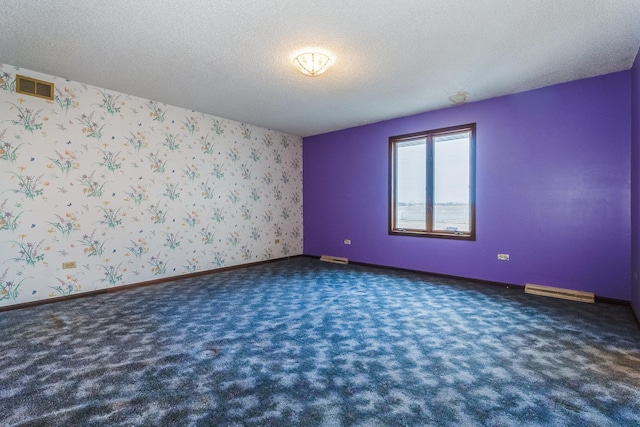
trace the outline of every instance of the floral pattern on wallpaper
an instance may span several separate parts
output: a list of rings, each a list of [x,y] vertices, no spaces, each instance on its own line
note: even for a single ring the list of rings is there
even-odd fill
[[[3,64],[0,69],[0,306],[4,306],[242,264],[302,254],[302,139],[294,136],[18,68]],[[55,98],[53,102],[15,92],[16,73],[55,83]],[[63,269],[61,264],[76,261],[77,268]]]

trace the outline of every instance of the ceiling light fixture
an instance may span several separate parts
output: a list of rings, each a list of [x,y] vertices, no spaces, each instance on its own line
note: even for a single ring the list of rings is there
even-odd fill
[[[459,105],[464,104],[467,100],[469,93],[465,91],[458,91],[457,93],[449,97],[449,100],[455,105]]]
[[[331,64],[332,60],[328,55],[318,52],[305,52],[295,57],[294,64],[303,74],[313,77],[324,73]]]

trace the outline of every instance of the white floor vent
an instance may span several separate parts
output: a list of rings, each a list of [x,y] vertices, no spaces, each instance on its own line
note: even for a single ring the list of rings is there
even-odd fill
[[[526,284],[525,289],[526,293],[550,297],[565,299],[575,301],[591,303],[595,303],[595,295],[590,292],[577,291],[573,290],[530,284]]]
[[[324,255],[320,257],[320,261],[341,264],[348,264],[348,259],[346,258],[332,256],[326,255]]]

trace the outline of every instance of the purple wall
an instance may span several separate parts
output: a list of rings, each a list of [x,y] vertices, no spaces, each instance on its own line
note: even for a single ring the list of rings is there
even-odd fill
[[[631,89],[631,104],[632,160],[632,174],[631,178],[632,186],[631,200],[632,230],[632,265],[631,298],[632,306],[636,314],[636,317],[640,319],[640,282],[638,278],[640,274],[640,50],[636,57],[631,73],[632,78]]]
[[[630,73],[626,71],[417,115],[305,138],[303,145],[304,171],[304,254],[343,256],[355,261],[521,285],[532,283],[594,292],[601,297],[630,300]],[[388,235],[388,136],[462,124],[477,122],[477,242]],[[509,253],[511,261],[497,261],[497,253]],[[352,239],[352,245],[343,245],[343,239]]]

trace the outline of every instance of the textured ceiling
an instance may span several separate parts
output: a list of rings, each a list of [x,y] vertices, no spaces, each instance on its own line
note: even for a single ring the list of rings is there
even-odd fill
[[[469,102],[630,68],[640,45],[640,0],[364,0],[334,0],[312,1],[288,0],[109,0],[2,0],[0,7],[0,62],[219,116],[303,136],[307,136],[449,106],[453,95],[467,91]],[[297,50],[318,46],[335,55],[335,63],[325,74],[312,78],[301,75],[291,63]]]

